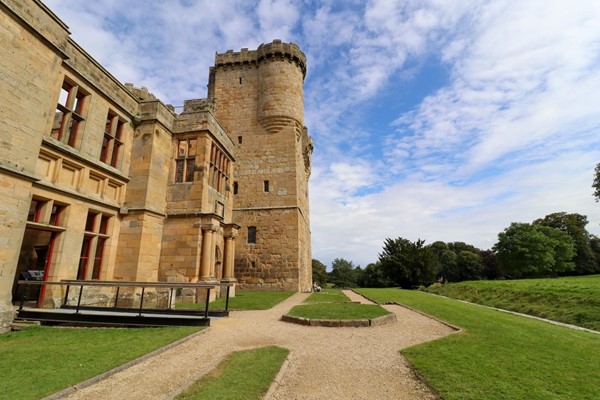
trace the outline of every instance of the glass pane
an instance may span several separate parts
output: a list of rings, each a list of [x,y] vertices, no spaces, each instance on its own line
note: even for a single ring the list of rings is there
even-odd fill
[[[92,232],[93,232],[95,220],[95,218],[97,214],[89,212],[87,217],[86,222],[85,231]]]
[[[178,160],[177,162],[176,160],[176,165],[175,182],[183,182],[184,164],[184,160]]]
[[[181,140],[180,142],[179,140],[178,153],[178,157],[185,157],[187,154],[187,141],[185,140]]]
[[[249,244],[253,244],[256,243],[256,227],[248,227],[248,242]]]
[[[110,218],[111,217],[107,216],[103,215],[101,218],[99,233],[103,234],[107,234],[108,223]]]
[[[187,160],[187,161],[186,182],[190,182],[194,181],[195,163],[193,159],[190,160]]]

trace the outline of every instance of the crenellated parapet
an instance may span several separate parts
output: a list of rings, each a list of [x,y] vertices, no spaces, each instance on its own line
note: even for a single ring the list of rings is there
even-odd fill
[[[287,60],[296,64],[302,72],[304,78],[306,74],[306,56],[301,50],[299,46],[294,43],[284,43],[280,40],[273,40],[273,42],[260,45],[257,50],[249,50],[243,47],[240,52],[236,52],[229,50],[224,53],[217,53],[215,59],[215,67],[227,67],[246,66],[272,60]]]

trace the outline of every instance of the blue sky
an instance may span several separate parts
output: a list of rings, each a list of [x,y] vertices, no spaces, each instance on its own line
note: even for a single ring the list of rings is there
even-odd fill
[[[299,44],[308,57],[308,72],[305,82],[305,122],[315,142],[310,190],[313,257],[329,265],[331,260],[340,256],[363,266],[376,260],[385,238],[405,237],[411,240],[465,241],[484,249],[493,247],[498,233],[512,222],[529,222],[553,212],[564,211],[588,215],[590,232],[600,235],[600,204],[594,202],[591,186],[594,167],[600,160],[600,1],[592,0],[469,1],[465,0],[352,1],[230,0],[215,1],[101,0],[90,1],[46,0],[46,4],[69,26],[74,39],[121,81],[144,86],[164,101],[180,107],[185,99],[205,97],[209,66],[213,65],[215,52],[253,48],[277,38]]]

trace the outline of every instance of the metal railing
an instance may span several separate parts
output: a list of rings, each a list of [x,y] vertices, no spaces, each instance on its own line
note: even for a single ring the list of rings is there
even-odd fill
[[[116,287],[116,292],[114,304],[112,308],[117,309],[120,288],[128,287],[141,288],[140,304],[136,311],[140,317],[144,311],[143,307],[146,288],[164,288],[169,289],[169,297],[167,310],[171,310],[173,305],[172,301],[174,297],[173,294],[175,289],[206,289],[206,296],[204,312],[204,318],[208,318],[210,297],[210,291],[215,290],[218,286],[226,288],[225,312],[228,312],[230,288],[234,285],[231,283],[220,283],[216,284],[206,283],[187,283],[165,282],[147,282],[125,281],[100,281],[78,280],[62,280],[58,282],[46,281],[41,281],[19,280],[17,285],[22,285],[26,287],[21,293],[19,311],[23,310],[25,299],[25,293],[30,286],[66,286],[63,302],[63,306],[68,305],[68,298],[71,286],[79,286],[79,292],[77,298],[77,304],[75,308],[75,314],[79,314],[81,309],[87,307],[81,305],[84,289],[84,287]],[[147,312],[153,309],[146,309]]]

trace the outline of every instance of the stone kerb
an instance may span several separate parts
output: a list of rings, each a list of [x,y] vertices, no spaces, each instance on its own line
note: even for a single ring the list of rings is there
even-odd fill
[[[303,325],[310,326],[333,327],[372,327],[390,324],[397,322],[396,314],[388,314],[383,316],[370,319],[339,320],[337,319],[311,319],[286,315],[281,316],[281,321]]]

